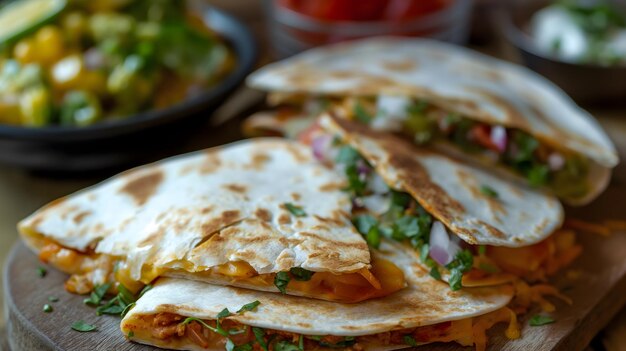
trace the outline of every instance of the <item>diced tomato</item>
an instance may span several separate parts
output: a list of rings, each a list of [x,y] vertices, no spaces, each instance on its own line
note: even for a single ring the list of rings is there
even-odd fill
[[[470,138],[477,143],[482,146],[489,149],[500,153],[498,146],[493,142],[490,135],[491,131],[491,127],[485,124],[481,124],[473,127],[470,131]]]
[[[306,129],[299,134],[297,138],[298,140],[306,145],[311,145],[314,138],[318,133],[322,132],[322,127],[321,129],[320,125],[316,122],[312,124]]]

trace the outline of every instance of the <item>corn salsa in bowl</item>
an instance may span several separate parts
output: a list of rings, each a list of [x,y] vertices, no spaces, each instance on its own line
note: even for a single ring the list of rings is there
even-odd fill
[[[194,97],[220,83],[236,67],[236,55],[222,37],[212,29],[188,1],[163,0],[24,0],[9,3],[0,9],[0,18],[21,20],[5,21],[0,31],[0,124],[31,127],[61,126],[68,127],[84,127],[104,122],[125,119],[142,112],[167,108]]]

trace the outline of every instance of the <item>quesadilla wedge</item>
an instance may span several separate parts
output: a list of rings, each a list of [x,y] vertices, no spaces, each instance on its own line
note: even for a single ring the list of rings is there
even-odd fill
[[[566,94],[546,79],[527,69],[456,46],[430,40],[387,37],[361,40],[314,49],[265,67],[250,76],[247,82],[251,87],[270,91],[269,103],[295,106],[302,111],[332,110],[343,117],[366,124],[375,129],[404,133],[418,144],[429,144],[490,166],[493,171],[520,176],[533,186],[547,188],[570,204],[581,205],[590,202],[606,188],[613,167],[619,162],[614,145],[591,115],[577,106]],[[272,129],[277,126],[299,127],[289,122],[293,109],[281,112],[280,119],[268,119],[266,115],[249,122],[252,128]]]
[[[371,246],[376,247],[383,237],[394,239],[412,246],[420,253],[420,264],[430,271],[433,278],[447,280],[454,291],[463,287],[500,284],[522,278],[530,282],[545,281],[547,277],[573,261],[583,249],[575,243],[575,233],[560,229],[563,219],[563,209],[557,199],[522,183],[503,178],[435,151],[416,146],[402,138],[386,132],[374,131],[362,124],[326,114],[320,118],[319,126],[306,133],[308,141],[320,161],[332,164],[349,179],[346,191],[352,196],[352,215],[353,223]]]
[[[343,304],[204,284],[199,282],[161,278],[151,290],[144,294],[121,322],[121,330],[130,340],[163,348],[183,350],[321,350],[328,349],[361,350],[380,350],[401,348],[434,342],[456,342],[466,346],[475,345],[478,350],[483,350],[487,341],[485,331],[497,322],[510,322],[506,335],[512,338],[520,337],[515,313],[505,307],[512,298],[513,290],[509,284],[495,287],[469,289],[450,293],[445,284],[431,279],[426,272],[416,265],[417,253],[397,243],[383,241],[374,256],[383,257],[402,268],[409,284],[407,288],[391,296],[354,304]]]
[[[350,197],[335,186],[340,175],[316,161],[308,147],[293,141],[267,138],[250,140],[177,157],[128,171],[92,187],[51,203],[19,223],[19,230],[24,241],[43,260],[72,275],[65,285],[70,292],[87,293],[100,284],[118,282],[134,293],[159,276],[183,277],[208,282],[344,302],[355,302],[390,294],[405,286],[402,270],[384,260],[371,260],[368,246],[350,222]]]

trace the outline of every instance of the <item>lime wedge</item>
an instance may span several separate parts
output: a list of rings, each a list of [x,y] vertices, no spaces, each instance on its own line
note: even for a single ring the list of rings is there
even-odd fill
[[[66,7],[67,0],[20,0],[10,2],[4,6],[0,7],[0,45],[6,44],[16,40],[23,36],[33,32],[40,27],[53,19]]]

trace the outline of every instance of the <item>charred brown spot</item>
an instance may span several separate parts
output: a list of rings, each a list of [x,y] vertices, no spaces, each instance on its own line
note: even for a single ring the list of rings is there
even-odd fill
[[[91,212],[89,211],[85,211],[78,213],[73,219],[74,223],[79,224],[81,223],[83,219],[91,214]]]
[[[247,189],[246,186],[239,184],[225,184],[224,187],[229,190],[233,192],[240,193],[245,193]]]
[[[249,167],[256,170],[261,170],[267,162],[271,159],[267,154],[261,153],[257,153],[252,156],[252,158]]]
[[[346,187],[345,184],[336,182],[332,182],[334,183],[329,183],[321,185],[319,188],[320,191],[325,192],[329,192],[333,191],[340,190],[344,189]]]
[[[255,211],[255,216],[260,219],[267,222],[271,221],[272,217],[272,215],[270,211],[266,209],[262,208],[260,208]]]
[[[278,223],[282,225],[286,225],[291,223],[292,222],[291,218],[292,217],[284,213],[278,217]]]
[[[160,171],[154,171],[154,172],[141,176],[128,182],[125,186],[120,189],[120,192],[126,193],[132,197],[138,205],[142,205],[146,203],[149,198],[155,193],[158,187],[164,179],[164,174]]]
[[[207,223],[202,225],[202,231],[204,236],[208,236],[225,227],[232,224],[240,219],[240,212],[236,210],[227,210],[222,213],[219,218],[214,218]]]
[[[397,71],[402,72],[414,70],[418,67],[416,62],[411,60],[406,59],[404,60],[390,61],[386,61],[383,63],[383,67],[393,71]]]
[[[297,193],[291,193],[291,196],[293,200],[298,201],[301,199],[301,195]]]
[[[199,173],[204,174],[213,173],[219,169],[222,163],[221,159],[215,151],[216,150],[212,150],[207,152],[206,156],[199,168]]]

